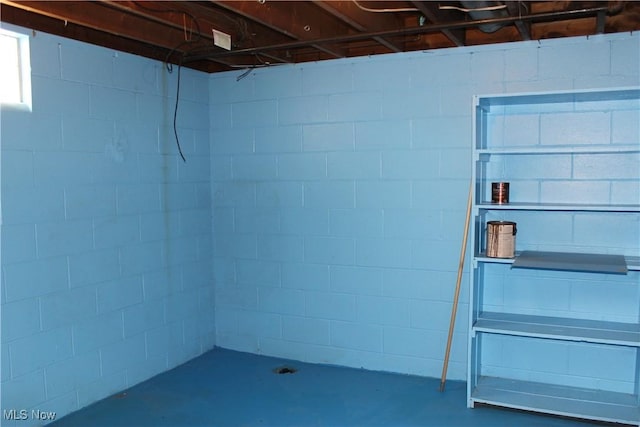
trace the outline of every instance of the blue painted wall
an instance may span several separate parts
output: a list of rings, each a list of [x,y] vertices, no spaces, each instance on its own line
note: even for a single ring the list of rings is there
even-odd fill
[[[256,71],[236,82],[237,73],[211,75],[210,91],[214,264],[217,346],[317,362],[440,377],[455,285],[471,168],[473,95],[631,86],[640,85],[640,37],[636,34],[613,35],[431,51],[276,67]],[[466,339],[468,300],[468,276],[465,272],[448,377],[464,380],[466,371]],[[637,183],[627,181],[636,165],[629,161],[606,167],[623,168],[627,171],[611,177],[613,188],[626,189],[630,203],[638,203]],[[626,245],[640,234],[637,218],[630,218],[625,227],[612,228]],[[639,141],[637,120],[615,125],[619,136],[627,135],[630,142]],[[602,314],[587,295],[588,305],[572,307],[583,317]],[[561,184],[543,183],[545,193],[563,197]],[[638,308],[624,306],[630,311],[617,320],[638,318]],[[542,132],[558,131],[563,125],[545,122]],[[537,295],[552,306],[557,291]],[[625,287],[632,301],[638,302],[638,287]],[[592,282],[580,291],[587,294],[598,285]]]
[[[31,39],[33,112],[2,108],[2,166],[2,338],[2,409],[55,411],[59,417],[193,358],[214,346],[213,286],[210,263],[211,255],[210,161],[207,74],[183,69],[178,129],[187,163],[178,158],[172,128],[177,73],[168,74],[162,63],[37,32]],[[22,426],[38,424],[32,419],[13,423]],[[14,425],[4,419],[2,425]]]

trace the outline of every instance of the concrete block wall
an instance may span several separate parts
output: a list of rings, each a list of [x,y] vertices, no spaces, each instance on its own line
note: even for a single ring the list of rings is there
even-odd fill
[[[172,125],[178,73],[169,74],[159,62],[37,32],[30,37],[33,93],[33,112],[19,111],[3,105],[1,113],[2,178],[2,266],[1,321],[2,409],[28,410],[28,422],[3,419],[2,425],[41,425],[31,417],[31,409],[56,412],[57,418],[182,363],[212,348],[215,342],[213,304],[210,171],[208,75],[183,69],[177,131],[187,160],[184,164],[177,154]],[[30,29],[10,28],[30,34]]]
[[[634,33],[398,54],[258,69],[237,82],[238,71],[210,76],[210,107],[214,273],[216,285],[216,337],[218,346],[308,361],[439,377],[441,372],[459,256],[471,167],[473,95],[634,86],[640,85],[640,38]],[[466,374],[468,254],[448,377],[463,380]],[[630,133],[639,141],[631,126],[619,126],[620,131]],[[593,312],[592,306],[580,309],[585,317]],[[624,187],[624,178],[611,178]],[[561,193],[550,185],[547,191]]]

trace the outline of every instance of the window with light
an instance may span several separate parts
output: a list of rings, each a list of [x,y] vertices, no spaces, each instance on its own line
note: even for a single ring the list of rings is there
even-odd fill
[[[4,105],[9,105],[28,109],[31,110],[31,89],[30,72],[29,49],[29,40],[28,36],[4,29],[0,29],[0,102]]]

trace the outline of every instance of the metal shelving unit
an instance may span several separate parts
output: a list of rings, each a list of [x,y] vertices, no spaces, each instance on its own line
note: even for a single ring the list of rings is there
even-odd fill
[[[632,176],[615,170],[615,164],[640,160],[640,135],[629,132],[622,137],[611,129],[625,119],[636,120],[631,129],[640,122],[640,88],[485,96],[477,96],[474,101],[474,133],[473,174],[475,181],[472,212],[473,267],[471,274],[469,326],[468,407],[479,403],[601,421],[640,425],[640,241],[633,241],[640,232],[640,165]],[[486,257],[486,221],[497,219],[510,220],[520,217],[530,229],[523,242],[516,240],[516,258]],[[609,370],[594,364],[592,375],[586,376],[568,362],[582,353],[616,355],[623,362]],[[595,301],[616,297],[615,287],[623,287],[637,299],[628,303],[626,312],[599,312]],[[627,235],[616,228],[605,240],[597,233],[590,239],[578,234],[586,223],[609,225],[617,221],[636,225]],[[566,300],[544,306],[544,297],[535,297],[535,303],[526,299],[540,288],[549,289],[549,282],[565,290]],[[505,204],[491,203],[491,182],[506,181],[511,183],[512,200]],[[578,130],[572,142],[561,140],[568,132],[552,132],[553,126],[560,127],[565,120],[569,127],[585,123],[586,131]],[[542,232],[549,221],[571,226],[569,232]],[[564,186],[577,190],[568,193],[574,200],[564,201],[553,192]],[[609,129],[589,131],[591,118],[610,124]],[[574,301],[581,296],[580,286],[588,287],[590,301]],[[540,363],[534,356],[518,361],[514,354],[533,354],[540,352]],[[554,363],[554,353],[566,358]],[[522,136],[524,140],[513,141],[514,136]],[[601,191],[587,191],[591,185]],[[590,368],[580,359],[583,370]],[[566,366],[566,373],[557,366]]]

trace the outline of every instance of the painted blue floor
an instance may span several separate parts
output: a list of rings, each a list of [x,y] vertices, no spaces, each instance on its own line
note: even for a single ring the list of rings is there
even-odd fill
[[[176,426],[417,426],[491,426],[572,427],[594,425],[575,420],[487,407],[466,409],[465,382],[447,380],[445,392],[439,392],[440,379],[427,378],[297,362],[221,349],[215,349],[179,367],[65,417],[50,425],[55,427]],[[284,366],[297,369],[296,373],[276,374],[273,370]]]

